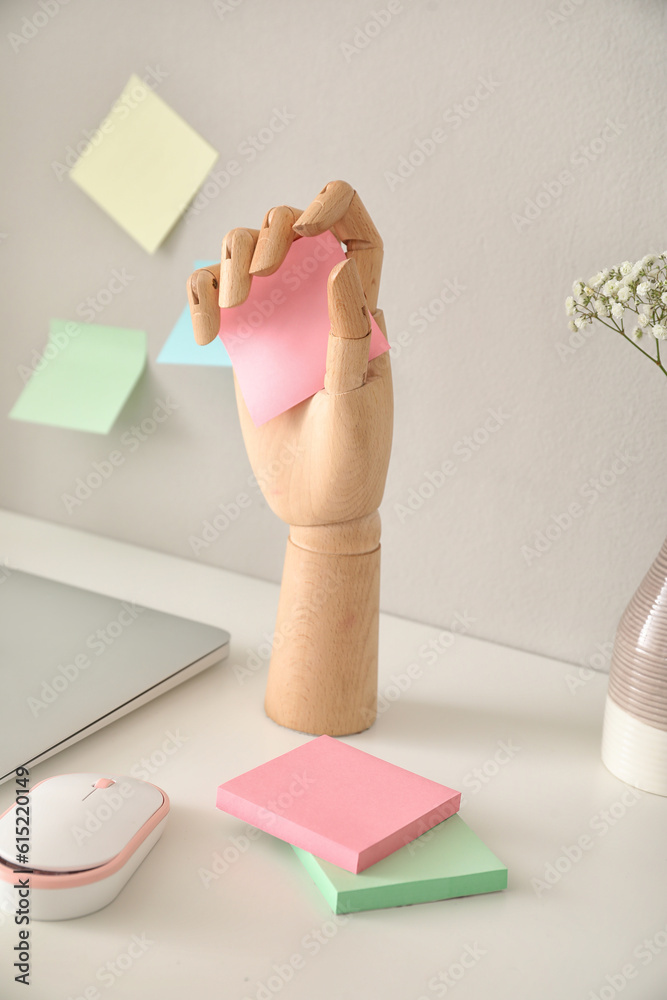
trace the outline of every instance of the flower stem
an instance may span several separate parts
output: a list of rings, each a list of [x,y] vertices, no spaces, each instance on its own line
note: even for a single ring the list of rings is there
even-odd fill
[[[657,359],[649,353],[641,348],[636,342],[627,336],[623,329],[616,324],[608,323],[594,312],[590,311],[586,311],[586,315],[590,316],[594,320],[598,321],[608,328],[618,333],[645,356],[660,368],[663,373],[667,376],[667,372],[661,363],[659,346],[659,342],[656,337]]]

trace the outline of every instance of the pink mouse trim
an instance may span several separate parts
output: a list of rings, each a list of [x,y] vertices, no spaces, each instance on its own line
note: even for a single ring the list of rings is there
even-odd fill
[[[145,839],[168,814],[170,807],[169,797],[159,786],[152,785],[163,797],[162,805],[155,811],[119,853],[105,864],[79,872],[65,873],[35,873],[22,870],[20,865],[11,865],[4,859],[0,857],[0,880],[12,883],[19,877],[23,876],[29,878],[29,889],[53,889],[72,888],[100,881],[114,874],[123,867]],[[46,778],[39,782],[30,789],[31,792],[41,784],[52,779]],[[0,816],[0,820],[15,806],[14,802]]]

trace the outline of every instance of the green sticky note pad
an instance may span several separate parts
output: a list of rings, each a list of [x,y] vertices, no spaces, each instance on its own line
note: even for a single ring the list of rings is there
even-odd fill
[[[102,434],[109,432],[144,369],[147,355],[147,339],[144,331],[57,320],[51,320],[49,340],[32,374],[9,415],[13,419]]]
[[[185,209],[218,157],[217,152],[137,76],[133,74],[120,96],[70,172],[71,179],[101,207],[150,254],[156,250]]]
[[[466,824],[457,813],[404,847],[358,874],[353,874],[296,847],[292,847],[335,913],[349,913],[446,899],[502,890],[507,887],[507,868]]]

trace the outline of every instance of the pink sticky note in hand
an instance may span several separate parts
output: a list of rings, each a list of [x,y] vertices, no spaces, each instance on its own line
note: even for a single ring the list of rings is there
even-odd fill
[[[458,811],[461,795],[457,791],[385,761],[331,737],[322,736],[218,786],[216,804],[218,808],[273,835],[353,873],[358,873],[407,844]]]
[[[254,277],[247,301],[239,306],[221,310],[220,336],[229,354],[245,401],[254,423],[258,426],[313,395],[324,387],[329,329],[327,282],[332,267],[346,258],[341,246],[329,231],[315,238],[302,238],[295,241],[278,271],[267,277]],[[370,360],[389,350],[389,345],[373,318],[371,324]]]

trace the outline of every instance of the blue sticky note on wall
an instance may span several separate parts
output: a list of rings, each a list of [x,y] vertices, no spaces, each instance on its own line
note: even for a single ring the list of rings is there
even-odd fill
[[[200,346],[195,342],[189,306],[186,305],[176,322],[157,358],[158,363],[189,365],[222,366],[231,367],[231,360],[222,342],[219,337],[206,346]],[[203,260],[197,260],[193,263],[195,269],[208,266],[219,261]]]

